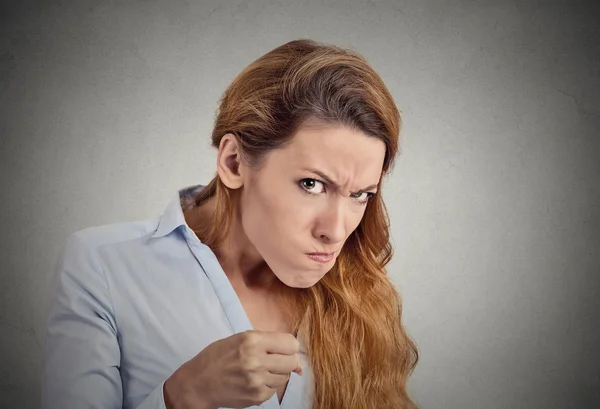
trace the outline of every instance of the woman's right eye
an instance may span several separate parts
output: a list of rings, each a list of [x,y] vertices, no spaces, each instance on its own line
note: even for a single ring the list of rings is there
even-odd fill
[[[316,194],[323,193],[324,191],[324,186],[323,182],[321,182],[315,179],[308,178],[306,179],[302,179],[300,182],[300,186],[308,193],[312,194]],[[317,188],[321,185],[321,189]]]

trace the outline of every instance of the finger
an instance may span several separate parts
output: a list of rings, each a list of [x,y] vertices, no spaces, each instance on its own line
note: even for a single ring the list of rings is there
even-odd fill
[[[265,384],[268,388],[275,389],[286,384],[289,380],[289,372],[287,375],[279,374],[267,373],[265,376]]]
[[[262,343],[263,348],[267,353],[289,355],[297,354],[299,351],[299,342],[292,334],[275,332],[263,332]]]
[[[267,371],[273,374],[290,374],[291,372],[295,372],[302,375],[302,369],[299,357],[297,354],[290,355],[274,354],[267,354],[264,358],[264,364]]]

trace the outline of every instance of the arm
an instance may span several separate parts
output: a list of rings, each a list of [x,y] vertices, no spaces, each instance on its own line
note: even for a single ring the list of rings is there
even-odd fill
[[[69,237],[59,262],[54,297],[47,324],[44,348],[42,384],[42,409],[93,409],[97,408],[110,409],[121,409],[123,392],[119,370],[120,362],[120,351],[117,339],[117,330],[107,285],[100,264],[76,233]],[[163,394],[163,384],[160,384],[142,403],[137,409],[165,409]]]

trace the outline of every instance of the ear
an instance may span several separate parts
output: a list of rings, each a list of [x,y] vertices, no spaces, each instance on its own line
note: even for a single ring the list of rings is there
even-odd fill
[[[240,151],[239,151],[237,138],[233,134],[229,133],[222,137],[218,148],[217,169],[221,181],[230,189],[237,189],[243,186],[243,178],[242,174],[243,168]]]

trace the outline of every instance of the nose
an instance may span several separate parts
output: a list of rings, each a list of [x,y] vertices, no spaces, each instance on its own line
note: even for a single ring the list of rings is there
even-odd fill
[[[327,209],[325,209],[319,218],[314,231],[314,236],[323,242],[329,244],[342,242],[345,238],[346,231],[345,230],[345,205],[339,200],[335,200],[329,203]]]

